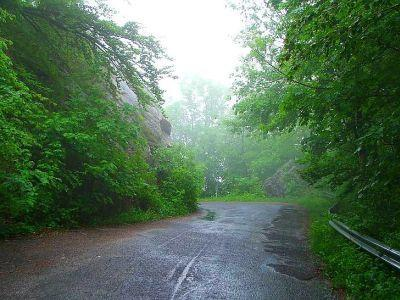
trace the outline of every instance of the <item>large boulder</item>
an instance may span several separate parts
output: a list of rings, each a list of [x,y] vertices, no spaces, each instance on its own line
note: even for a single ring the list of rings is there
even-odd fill
[[[292,160],[290,160],[277,170],[274,175],[268,178],[264,181],[263,188],[267,196],[272,197],[283,197],[288,194],[297,193],[297,194],[302,192],[309,188],[309,186],[301,177],[299,173],[300,166]]]
[[[148,141],[150,146],[158,145],[167,146],[171,145],[171,125],[169,121],[165,118],[160,108],[153,105],[154,106],[150,105],[141,112],[144,122],[144,133]],[[140,105],[138,99],[136,95],[129,87],[125,82],[120,82],[120,94],[121,100],[132,105],[139,107]]]
[[[266,179],[263,186],[265,192],[267,196],[274,197],[284,197],[285,195],[285,188],[281,178],[275,174],[274,175]]]

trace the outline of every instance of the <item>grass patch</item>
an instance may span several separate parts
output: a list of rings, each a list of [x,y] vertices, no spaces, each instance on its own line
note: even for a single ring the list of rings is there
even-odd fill
[[[327,213],[328,209],[333,203],[333,199],[326,196],[322,193],[317,191],[313,191],[307,194],[298,196],[288,196],[280,198],[272,197],[268,197],[261,195],[248,194],[238,195],[228,195],[220,197],[215,197],[203,198],[198,201],[202,202],[272,202],[279,202],[286,203],[303,206],[308,210],[311,217],[313,219],[320,217]]]
[[[198,201],[201,202],[237,202],[253,202],[264,201],[268,201],[265,196],[261,195],[251,194],[245,194],[237,195],[229,194],[231,195],[226,195],[218,197],[212,197],[202,198]]]

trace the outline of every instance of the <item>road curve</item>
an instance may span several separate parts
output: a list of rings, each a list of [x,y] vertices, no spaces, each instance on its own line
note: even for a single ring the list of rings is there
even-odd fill
[[[307,216],[302,208],[280,204],[253,203],[202,203],[203,214],[140,225],[112,228],[90,229],[48,234],[44,236],[4,241],[0,243],[0,299],[6,299],[334,299],[333,295],[327,284],[319,278],[314,259],[309,253],[306,236]]]

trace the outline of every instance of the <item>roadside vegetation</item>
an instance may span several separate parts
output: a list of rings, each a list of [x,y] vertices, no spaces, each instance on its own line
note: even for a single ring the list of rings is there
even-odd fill
[[[179,146],[168,148],[147,144],[139,112],[149,105],[160,106],[162,102],[162,94],[158,84],[160,79],[170,73],[158,62],[167,58],[162,48],[153,37],[141,34],[139,26],[132,22],[120,27],[110,20],[110,12],[106,6],[91,6],[82,1],[42,1],[4,0],[0,4],[0,237],[33,232],[45,228],[73,227],[108,222],[133,222],[189,213],[196,209],[196,201],[202,186],[201,169],[195,164],[189,151]],[[120,82],[125,82],[137,95],[140,104],[136,107],[121,102],[118,92]]]

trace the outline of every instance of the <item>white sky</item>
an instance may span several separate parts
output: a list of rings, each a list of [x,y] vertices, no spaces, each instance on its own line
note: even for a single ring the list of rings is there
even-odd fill
[[[169,56],[174,59],[175,73],[180,79],[186,74],[194,74],[220,82],[227,85],[231,84],[230,75],[239,62],[239,58],[244,52],[233,40],[240,30],[242,25],[239,15],[226,6],[226,0],[108,0],[109,5],[118,11],[117,22],[125,22],[130,20],[140,23],[146,32],[156,37],[166,49]],[[161,83],[162,88],[166,90],[166,96],[167,104],[179,99],[179,79],[177,80],[166,80]]]

